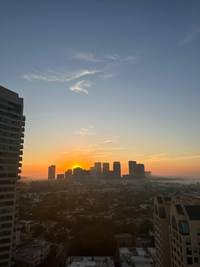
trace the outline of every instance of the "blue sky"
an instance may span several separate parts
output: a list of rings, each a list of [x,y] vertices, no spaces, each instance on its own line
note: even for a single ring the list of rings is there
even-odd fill
[[[83,161],[87,158],[88,164],[96,160],[109,161],[120,160],[125,174],[127,167],[127,160],[135,160],[145,163],[146,167],[156,173],[199,172],[200,154],[200,104],[200,1],[194,1],[75,1],[19,1],[1,1],[0,20],[1,47],[0,52],[0,77],[1,85],[19,93],[25,100],[25,114],[27,118],[24,158],[24,174],[29,174],[29,166],[35,166],[30,175],[38,173],[44,175],[46,166],[56,163],[60,172],[70,166],[73,157],[80,158],[78,163],[84,165]],[[65,151],[65,158],[60,158]],[[65,166],[59,163],[65,161]],[[73,154],[77,149],[77,155]],[[85,155],[82,151],[88,151]],[[40,161],[42,167],[38,166]]]

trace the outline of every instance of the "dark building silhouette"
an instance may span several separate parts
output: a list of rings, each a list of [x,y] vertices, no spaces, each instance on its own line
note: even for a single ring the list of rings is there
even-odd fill
[[[103,163],[103,174],[105,175],[109,175],[109,163]]]
[[[87,170],[83,169],[82,173],[83,177],[91,175],[90,174],[90,170]]]
[[[23,99],[19,98],[18,94],[0,86],[0,144],[1,142],[0,149],[0,266],[8,266],[6,267],[14,266],[15,261],[16,241],[16,234],[19,205],[19,189],[18,180],[21,179],[20,174],[22,165],[20,162],[22,161],[24,137],[25,125],[25,116],[23,116]]]
[[[79,167],[78,167],[74,169],[73,170],[73,178],[78,179],[84,178],[83,177],[83,169]]]
[[[55,172],[56,166],[55,165],[51,165],[50,167],[49,165],[48,176],[48,180],[55,180]]]
[[[114,162],[113,165],[113,170],[115,178],[121,178],[121,166],[120,162]]]
[[[72,175],[72,170],[70,169],[67,170],[69,171],[65,172],[65,179],[71,179]]]
[[[101,172],[101,162],[95,162],[95,164],[94,165],[97,170],[97,171],[100,176]]]
[[[145,177],[145,172],[144,165],[142,164],[137,164],[137,166],[136,173],[137,177]]]
[[[137,166],[136,161],[129,161],[129,175],[132,176],[136,176],[136,174]]]
[[[64,180],[64,174],[57,174],[57,180]]]

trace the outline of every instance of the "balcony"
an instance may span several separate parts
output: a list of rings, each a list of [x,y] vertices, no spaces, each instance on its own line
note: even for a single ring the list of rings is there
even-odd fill
[[[20,163],[19,162],[18,167],[22,167],[22,163]]]
[[[22,126],[25,126],[25,122],[23,120],[22,122]]]
[[[18,169],[18,173],[21,173],[21,171],[22,170]]]
[[[23,145],[20,145],[20,149],[23,149]]]
[[[22,132],[21,134],[21,138],[24,138],[24,134]]]
[[[24,143],[24,140],[22,139],[20,139],[20,143]]]
[[[25,127],[22,127],[21,130],[21,132],[25,132]]]
[[[19,155],[23,155],[23,151],[21,150],[19,153]]]
[[[19,161],[22,161],[24,159],[21,157],[19,157]]]
[[[17,179],[20,180],[21,180],[21,176],[18,175]]]
[[[24,116],[22,116],[22,121],[26,122],[24,121],[26,121],[26,117]]]

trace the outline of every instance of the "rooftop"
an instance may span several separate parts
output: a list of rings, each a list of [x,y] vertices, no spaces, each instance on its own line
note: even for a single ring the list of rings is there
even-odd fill
[[[91,257],[72,256],[67,258],[66,267],[102,267],[114,267],[114,258],[112,257],[107,256],[95,257],[89,256]]]

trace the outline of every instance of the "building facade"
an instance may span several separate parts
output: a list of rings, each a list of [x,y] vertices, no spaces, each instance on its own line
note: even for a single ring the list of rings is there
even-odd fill
[[[113,170],[115,178],[121,178],[121,166],[120,162],[114,162],[113,165]]]
[[[137,167],[136,161],[129,161],[129,175],[132,176],[136,176],[136,165]]]
[[[97,169],[98,175],[101,175],[101,162],[95,162],[94,167]]]
[[[49,165],[48,176],[48,180],[55,180],[55,174],[56,166],[55,165],[51,165],[50,167]]]
[[[154,202],[154,231],[155,235],[156,257],[158,267],[179,267],[200,266],[200,196],[193,194],[189,194],[177,192],[171,196],[159,196],[155,197]]]
[[[14,266],[15,262],[16,234],[19,205],[19,194],[18,179],[20,179],[19,173],[21,173],[20,167],[22,167],[21,163],[23,151],[25,118],[23,115],[23,99],[19,98],[18,94],[0,86],[0,265],[5,267]]]
[[[104,175],[108,176],[109,174],[109,163],[103,163],[103,175]]]

